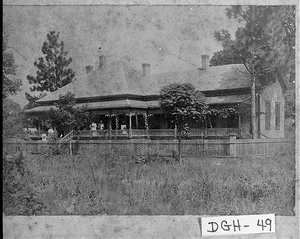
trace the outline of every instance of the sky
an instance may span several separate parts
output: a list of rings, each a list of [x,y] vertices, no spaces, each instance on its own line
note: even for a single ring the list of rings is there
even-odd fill
[[[99,54],[105,54],[108,62],[116,60],[124,60],[137,69],[142,69],[142,63],[151,63],[150,73],[153,74],[201,67],[201,55],[206,54],[212,57],[213,53],[222,49],[222,45],[213,38],[214,32],[223,29],[229,30],[233,35],[238,26],[237,22],[226,17],[225,10],[228,6],[196,5],[62,5],[33,5],[29,6],[23,5],[3,5],[3,25],[9,36],[9,45],[14,55],[18,73],[15,77],[22,80],[23,84],[21,92],[11,98],[22,106],[28,103],[25,97],[25,92],[31,93],[29,88],[30,86],[26,77],[28,75],[36,76],[37,69],[34,65],[34,61],[43,56],[41,49],[48,33],[53,30],[60,33],[60,40],[64,42],[68,55],[74,60],[70,66],[75,72],[75,79],[85,77],[85,66],[90,65],[97,66]]]

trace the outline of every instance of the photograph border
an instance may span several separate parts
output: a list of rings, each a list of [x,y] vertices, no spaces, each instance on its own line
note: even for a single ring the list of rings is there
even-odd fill
[[[175,0],[177,1],[167,0],[162,1],[156,0],[143,0],[139,1],[129,0],[62,0],[46,0],[42,1],[38,0],[3,0],[3,6],[29,6],[68,5],[106,5],[296,5],[296,39],[299,39],[299,2],[296,0],[288,0],[284,1],[276,0],[265,0],[261,1],[255,0],[228,0],[224,1],[216,0]],[[300,181],[299,170],[300,165],[299,162],[299,127],[300,121],[299,104],[300,100],[299,93],[300,86],[299,79],[299,41],[296,41],[296,107],[295,150],[296,167],[295,190],[295,213],[294,220],[299,229],[299,202],[300,198],[299,193],[299,179]],[[15,230],[26,230],[24,225],[28,225],[34,222],[35,224],[39,217],[43,223],[48,224],[54,223],[54,216],[7,216],[3,216],[4,222],[3,226],[4,232],[9,228]],[[103,223],[103,218],[107,218],[107,223],[112,223],[112,220],[118,221],[123,226],[127,219],[129,224],[134,222],[140,224],[141,227],[143,223],[152,223],[148,220],[150,216],[125,216],[96,216],[101,218],[97,223]],[[79,220],[75,219],[68,222],[74,223],[73,228],[80,225],[75,223],[82,223],[83,221],[82,216],[78,216]],[[178,216],[176,215],[178,222],[183,220],[183,225],[185,225],[188,216]],[[174,236],[175,229],[173,232],[170,231],[161,237]],[[77,217],[75,216],[59,216],[58,222],[63,223],[63,217]],[[95,216],[83,216],[85,217],[91,217],[86,221],[89,223],[95,219]],[[173,223],[169,216],[166,216],[166,223]],[[153,224],[159,227],[159,223],[163,223],[160,219]],[[40,235],[49,231],[45,226]],[[152,237],[152,235],[137,235],[143,237]],[[87,232],[91,237],[95,231],[88,232]],[[30,228],[27,227],[27,232],[30,236]],[[118,217],[123,220],[114,219],[111,217]],[[201,216],[193,216],[190,218],[198,218]],[[280,220],[285,221],[284,216],[282,216]],[[114,236],[109,234],[110,235],[102,235],[106,237]],[[53,235],[58,235],[57,232],[53,232]],[[18,225],[13,229],[12,225]],[[190,230],[196,230],[194,227]],[[133,218],[137,217],[137,221]],[[136,236],[133,232],[132,236]],[[50,219],[47,222],[47,217]],[[165,215],[161,215],[160,218],[164,216]],[[134,229],[134,232],[138,231]],[[299,231],[298,234],[293,235],[299,235]]]

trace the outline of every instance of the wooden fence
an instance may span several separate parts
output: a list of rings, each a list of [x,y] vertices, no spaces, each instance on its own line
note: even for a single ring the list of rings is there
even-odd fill
[[[76,155],[92,155],[115,154],[124,156],[133,155],[139,155],[144,156],[148,155],[171,156],[178,148],[178,140],[76,140],[78,141],[72,140],[68,142],[60,142],[56,144],[52,142],[42,141],[35,141],[13,142],[3,141],[3,149],[9,153],[13,153],[17,151],[17,147],[26,152],[34,154],[46,154],[54,150],[59,149],[61,153]],[[295,152],[295,139],[278,139],[250,140],[236,140],[234,136],[227,140],[182,140],[182,156],[197,156],[228,157],[232,157],[249,156],[273,154],[286,152],[291,153]]]

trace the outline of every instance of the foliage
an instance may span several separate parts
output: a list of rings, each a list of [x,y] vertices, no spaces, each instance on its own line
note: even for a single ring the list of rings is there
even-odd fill
[[[65,130],[69,131],[73,129],[75,130],[79,130],[87,123],[89,119],[89,115],[85,108],[78,108],[74,105],[76,104],[75,95],[69,92],[65,95],[61,95],[57,103],[55,103],[56,108],[55,109],[51,108],[49,114],[49,120],[51,125],[56,128],[58,132],[65,132]]]
[[[168,118],[170,118],[171,122],[177,126],[179,131],[183,129],[184,125],[191,119],[194,119],[202,121],[204,119],[207,108],[205,101],[205,96],[201,92],[196,90],[192,84],[184,83],[182,84],[172,84],[168,85],[161,89],[159,99],[160,97],[160,104],[164,112]]]
[[[269,213],[276,213],[276,215],[294,215],[293,209],[294,205],[294,190],[295,162],[294,155],[285,155],[285,160],[282,160],[282,155],[262,158],[242,158],[238,159],[228,158],[186,158],[181,164],[157,159],[146,164],[138,164],[129,157],[122,157],[116,154],[108,155],[103,154],[95,156],[88,155],[68,156],[55,156],[51,159],[37,155],[29,155],[26,159],[30,173],[30,177],[34,187],[39,189],[41,201],[49,210],[51,215],[171,215],[243,215]]]
[[[3,76],[2,81],[2,99],[6,98],[10,95],[16,94],[20,89],[22,83],[20,79],[15,79],[11,78],[16,74],[16,67],[13,52],[9,50],[8,41],[8,35],[4,30],[3,32],[3,42],[2,55],[3,53],[2,60],[2,64],[3,68],[2,72]]]
[[[8,138],[16,136],[21,136],[24,134],[23,129],[23,120],[24,116],[21,109],[20,105],[16,103],[10,99],[4,99],[3,102],[3,109],[2,113],[3,119],[3,129],[2,134],[3,138]]]
[[[285,95],[285,116],[286,118],[290,118],[295,119],[295,83],[292,82],[287,84],[287,89]]]
[[[221,41],[223,46],[223,50],[215,54],[211,62],[212,65],[217,65],[228,64],[227,60],[234,59],[231,63],[240,63],[245,64],[247,70],[251,73],[255,72],[262,84],[268,84],[270,80],[268,74],[272,73],[281,74],[284,78],[295,70],[295,34],[296,30],[295,23],[295,15],[296,11],[295,6],[238,6],[227,7],[227,17],[235,19],[245,25],[237,30],[235,34],[235,39],[233,40],[227,30],[223,30],[215,33],[216,40]]]
[[[267,56],[270,60],[272,67],[277,69],[277,73],[286,81],[287,87],[285,98],[286,99],[285,112],[286,117],[294,118],[295,116],[295,47],[296,25],[295,17],[296,15],[296,7],[287,5],[288,6],[271,6],[265,7],[261,14],[266,14],[266,21],[261,21],[260,24],[264,27],[266,34],[270,35],[270,40],[268,42],[272,50],[268,56]],[[228,10],[228,16],[232,16],[236,17],[241,11],[241,7],[234,7],[230,10]]]
[[[36,91],[43,92],[48,91],[52,92],[70,83],[74,77],[75,74],[73,70],[69,68],[67,68],[72,61],[72,58],[67,59],[66,57],[68,52],[64,50],[64,44],[61,40],[59,43],[59,31],[57,34],[54,30],[47,34],[47,40],[43,44],[42,49],[43,57],[40,57],[38,63],[36,60],[33,65],[38,68],[37,75],[38,76],[34,77],[29,75],[27,77],[29,83],[33,85],[30,89],[32,91]]]
[[[247,71],[251,76],[255,75],[257,82],[262,85],[266,85],[273,79],[272,74],[275,70],[274,66],[272,66],[270,56],[273,49],[271,47],[269,43],[270,37],[265,30],[265,23],[267,20],[268,15],[266,12],[268,7],[260,6],[248,6],[246,7],[234,6],[227,9],[227,17],[234,17],[245,24],[244,26],[238,28],[235,34],[235,39],[232,39],[227,30],[223,30],[215,33],[214,35],[216,40],[222,42],[223,50],[215,55],[211,61],[211,64],[226,64],[225,58],[232,59],[232,63],[239,63],[244,64]]]
[[[232,54],[228,55],[227,53],[222,50],[216,52],[215,53],[214,51],[213,56],[210,61],[210,65],[215,66],[221,65],[234,64],[242,64],[242,62],[239,58]]]
[[[289,73],[294,70],[295,58],[295,47],[294,43],[295,33],[295,8],[288,6],[241,6],[237,5],[226,9],[228,18],[233,18],[244,25],[238,28],[235,34],[235,39],[232,39],[228,31],[226,30],[219,31],[214,34],[216,40],[222,42],[223,50],[214,54],[211,64],[217,64],[240,63],[244,65],[251,81],[251,132],[254,139],[258,138],[255,121],[256,115],[255,104],[256,106],[256,89],[267,85],[273,82],[277,79],[284,81]]]
[[[181,84],[171,84],[166,86],[161,89],[159,97],[160,105],[162,109],[165,114],[178,129],[179,151],[179,161],[181,158],[181,139],[182,133],[187,131],[188,124],[189,120],[203,121],[207,110],[207,106],[205,102],[205,96],[199,91],[197,91],[193,85],[188,83]]]
[[[30,95],[29,93],[25,92],[25,96],[29,103],[24,106],[24,110],[31,109],[37,106],[37,105],[36,101],[40,99],[46,95],[45,91],[44,93],[40,93],[38,96],[34,95]]]
[[[48,214],[48,212],[42,201],[40,196],[40,192],[34,184],[33,176],[27,167],[26,159],[22,151],[18,148],[16,153],[14,155],[10,155],[4,151],[3,154],[2,172],[3,174],[2,178],[3,180],[2,187],[3,208],[2,210],[5,215],[33,215]]]
[[[221,107],[213,106],[215,107],[210,107],[208,111],[207,116],[216,116],[224,119],[229,117],[233,115],[237,115],[239,113],[239,109],[237,109],[234,107]]]

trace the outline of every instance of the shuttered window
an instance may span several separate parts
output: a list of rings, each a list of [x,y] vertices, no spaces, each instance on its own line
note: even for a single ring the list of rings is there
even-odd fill
[[[275,102],[275,129],[279,130],[280,128],[280,102]]]
[[[266,100],[265,103],[265,128],[266,130],[270,130],[271,126],[270,128],[271,118],[271,102]]]

